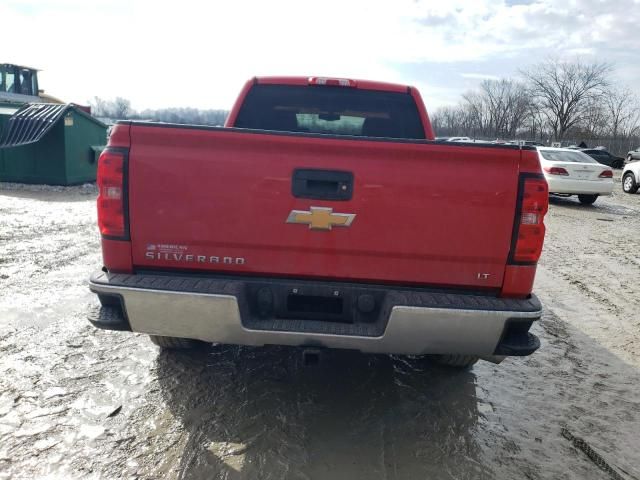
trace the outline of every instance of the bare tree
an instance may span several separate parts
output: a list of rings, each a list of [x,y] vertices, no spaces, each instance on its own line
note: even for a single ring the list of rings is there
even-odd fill
[[[131,105],[129,100],[121,97],[116,97],[113,103],[113,117],[120,119],[124,119],[128,118],[128,117],[131,112]]]
[[[117,97],[113,100],[106,100],[96,96],[88,102],[91,106],[93,115],[100,117],[105,117],[115,119],[127,119],[132,112],[131,105],[129,100],[121,97]]]
[[[444,135],[455,136],[463,134],[466,135],[473,127],[471,121],[470,123],[468,112],[464,110],[461,106],[449,106],[445,107],[442,107],[435,111],[431,118],[433,128],[440,135]]]
[[[523,127],[531,102],[527,90],[523,84],[511,79],[502,79],[500,80],[486,80],[481,83],[478,91],[471,91],[464,94],[462,105],[463,109],[467,110],[472,121],[473,129],[485,137],[514,137],[519,129]]]
[[[530,101],[527,109],[523,123],[523,128],[526,132],[527,137],[532,140],[543,139],[544,135],[545,120],[544,116],[536,104]]]
[[[609,133],[615,141],[622,136],[627,137],[637,134],[640,130],[640,103],[631,90],[627,88],[614,87],[607,90],[604,95],[602,104],[606,114],[609,128]]]
[[[179,108],[149,109],[138,112],[132,109],[129,100],[121,97],[117,97],[112,100],[106,100],[99,97],[95,97],[88,102],[91,106],[93,115],[113,119],[138,119],[185,124],[214,125],[219,126],[223,125],[227,117],[229,112],[225,110],[204,110],[193,108]]]
[[[501,80],[485,80],[481,83],[479,96],[486,107],[487,124],[486,125],[486,134],[491,137],[495,137],[502,136],[504,132],[508,114],[508,105],[510,101],[510,95],[509,91],[514,81],[503,79]]]
[[[508,139],[522,138],[546,143],[554,138],[566,144],[588,140],[591,144],[604,146],[613,153],[623,155],[630,149],[640,145],[640,97],[628,89],[610,85],[611,66],[604,64],[589,64],[560,62],[553,60],[530,68],[524,74],[525,84],[512,79],[488,80],[481,83],[476,89],[466,92],[458,105],[443,107],[437,110],[432,118],[434,128],[439,135],[460,136],[489,139],[498,137]]]
[[[608,123],[607,114],[604,103],[604,96],[587,100],[583,108],[580,121],[576,124],[575,129],[579,137],[586,138],[594,138],[606,135],[608,134]]]
[[[593,100],[603,95],[604,90],[609,86],[608,76],[612,68],[608,63],[583,63],[579,61],[569,62],[552,59],[541,63],[521,72],[530,85],[530,90],[540,109],[544,114],[555,139],[562,140],[570,129],[580,122],[586,109]]]
[[[488,128],[489,128],[490,120],[489,106],[487,104],[487,99],[479,92],[475,91],[471,91],[463,94],[462,104],[459,108],[467,113],[473,132],[474,137],[479,134],[484,136]]]
[[[99,117],[108,117],[110,113],[109,109],[108,102],[103,99],[96,96],[88,102],[91,107],[92,115]]]
[[[526,122],[531,110],[532,103],[530,94],[526,86],[518,82],[514,82],[511,90],[507,107],[507,111],[504,135],[509,138],[515,138],[518,132],[525,128]]]
[[[224,124],[229,112],[225,110],[204,110],[186,107],[184,108],[177,108],[149,109],[139,112],[135,112],[130,115],[130,118],[185,124],[192,124],[221,126]]]

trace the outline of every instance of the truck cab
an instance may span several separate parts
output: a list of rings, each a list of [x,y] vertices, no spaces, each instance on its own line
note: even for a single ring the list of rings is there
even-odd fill
[[[40,102],[38,83],[38,70],[34,68],[18,65],[6,63],[0,64],[0,101],[14,102],[19,103],[36,102]]]

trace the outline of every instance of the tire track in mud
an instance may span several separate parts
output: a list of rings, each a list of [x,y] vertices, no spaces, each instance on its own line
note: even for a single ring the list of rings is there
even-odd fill
[[[536,282],[536,290],[546,304],[556,309],[561,316],[635,365],[640,367],[640,317],[640,289],[637,285],[640,271],[640,239],[637,233],[640,229],[640,195],[631,195],[615,190],[611,197],[601,197],[593,207],[585,207],[570,199],[553,199],[545,222],[547,226],[547,236]],[[616,214],[613,222],[598,222],[602,214]]]
[[[411,478],[520,478],[525,471],[529,478],[600,478],[587,459],[561,441],[560,426],[564,424],[595,447],[612,466],[632,472],[638,422],[640,377],[609,353],[548,314],[538,332],[545,345],[540,355],[495,366],[481,363],[471,372],[452,372],[420,359],[362,355],[351,352],[330,352],[319,367],[303,368],[297,350],[277,347],[256,348],[216,347],[191,354],[159,353],[141,336],[94,332],[87,326],[70,333],[67,344],[55,347],[55,337],[35,351],[25,351],[28,340],[19,334],[10,343],[21,346],[12,354],[36,366],[36,372],[49,363],[51,369],[30,385],[18,385],[18,391],[34,392],[21,401],[21,437],[0,435],[5,457],[14,459],[13,472],[39,473],[44,464],[75,479],[93,473],[98,479],[134,476],[141,478],[328,478],[396,479]],[[56,442],[33,457],[29,443]],[[17,371],[4,371],[1,379],[15,378]],[[33,415],[39,410],[55,412],[52,416]],[[107,417],[120,404],[122,408],[114,418]],[[96,452],[109,451],[108,457]]]
[[[198,479],[215,472],[218,478],[234,478],[234,472],[243,471],[244,478],[278,479],[283,478],[307,478],[297,470],[296,466],[304,463],[304,453],[300,449],[305,433],[304,425],[299,419],[303,401],[301,392],[287,389],[290,374],[291,352],[284,350],[281,356],[267,350],[222,346],[216,348],[204,358],[200,357],[198,361],[215,362],[215,368],[192,365],[202,374],[197,377],[197,384],[182,385],[178,388],[166,389],[168,403],[174,407],[174,414],[183,419],[188,431],[188,438],[180,463],[178,479]],[[159,369],[172,369],[174,359],[161,353]],[[203,391],[203,383],[205,388],[213,385],[223,385],[224,391],[223,401],[220,400],[220,390]],[[194,394],[184,398],[182,394],[185,390]],[[165,381],[178,378],[169,375],[164,377]],[[183,357],[190,365],[192,359]]]

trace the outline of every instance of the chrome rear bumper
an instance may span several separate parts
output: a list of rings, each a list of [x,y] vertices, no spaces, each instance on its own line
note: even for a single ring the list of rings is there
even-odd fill
[[[247,345],[262,345],[269,344],[353,349],[373,353],[414,354],[463,354],[483,356],[500,355],[527,355],[538,349],[539,343],[528,331],[532,321],[540,319],[541,305],[535,296],[525,300],[503,299],[473,295],[444,293],[433,291],[371,286],[380,300],[378,319],[368,324],[345,324],[318,320],[282,318],[255,318],[250,307],[249,285],[257,280],[149,275],[108,274],[101,272],[91,277],[90,289],[112,305],[108,322],[96,317],[91,322],[99,328],[124,329],[148,334],[196,339],[208,342]],[[293,283],[305,286],[318,283],[288,281],[282,281],[287,289]],[[120,311],[121,323],[114,316],[114,308]],[[524,349],[518,347],[526,338],[529,346]],[[351,287],[363,292],[363,287],[359,285]],[[521,337],[514,340],[514,332]]]

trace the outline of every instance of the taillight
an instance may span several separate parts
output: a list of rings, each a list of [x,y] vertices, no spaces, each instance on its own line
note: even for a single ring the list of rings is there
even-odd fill
[[[310,77],[308,81],[309,85],[324,85],[331,86],[352,87],[356,87],[356,82],[350,79],[338,78],[314,77]]]
[[[613,178],[613,174],[612,170],[604,170],[599,176],[599,178]]]
[[[552,175],[559,175],[568,176],[569,174],[567,170],[561,167],[550,167],[546,166],[542,169],[546,172]]]
[[[548,187],[547,183],[543,178],[535,177],[525,177],[521,185],[520,214],[516,221],[515,242],[512,259],[516,262],[536,263],[541,255],[545,234],[544,217],[548,209]]]
[[[128,239],[126,212],[126,194],[125,185],[126,151],[106,148],[99,157],[97,171],[97,182],[99,193],[97,200],[99,229],[102,236],[117,239]]]

